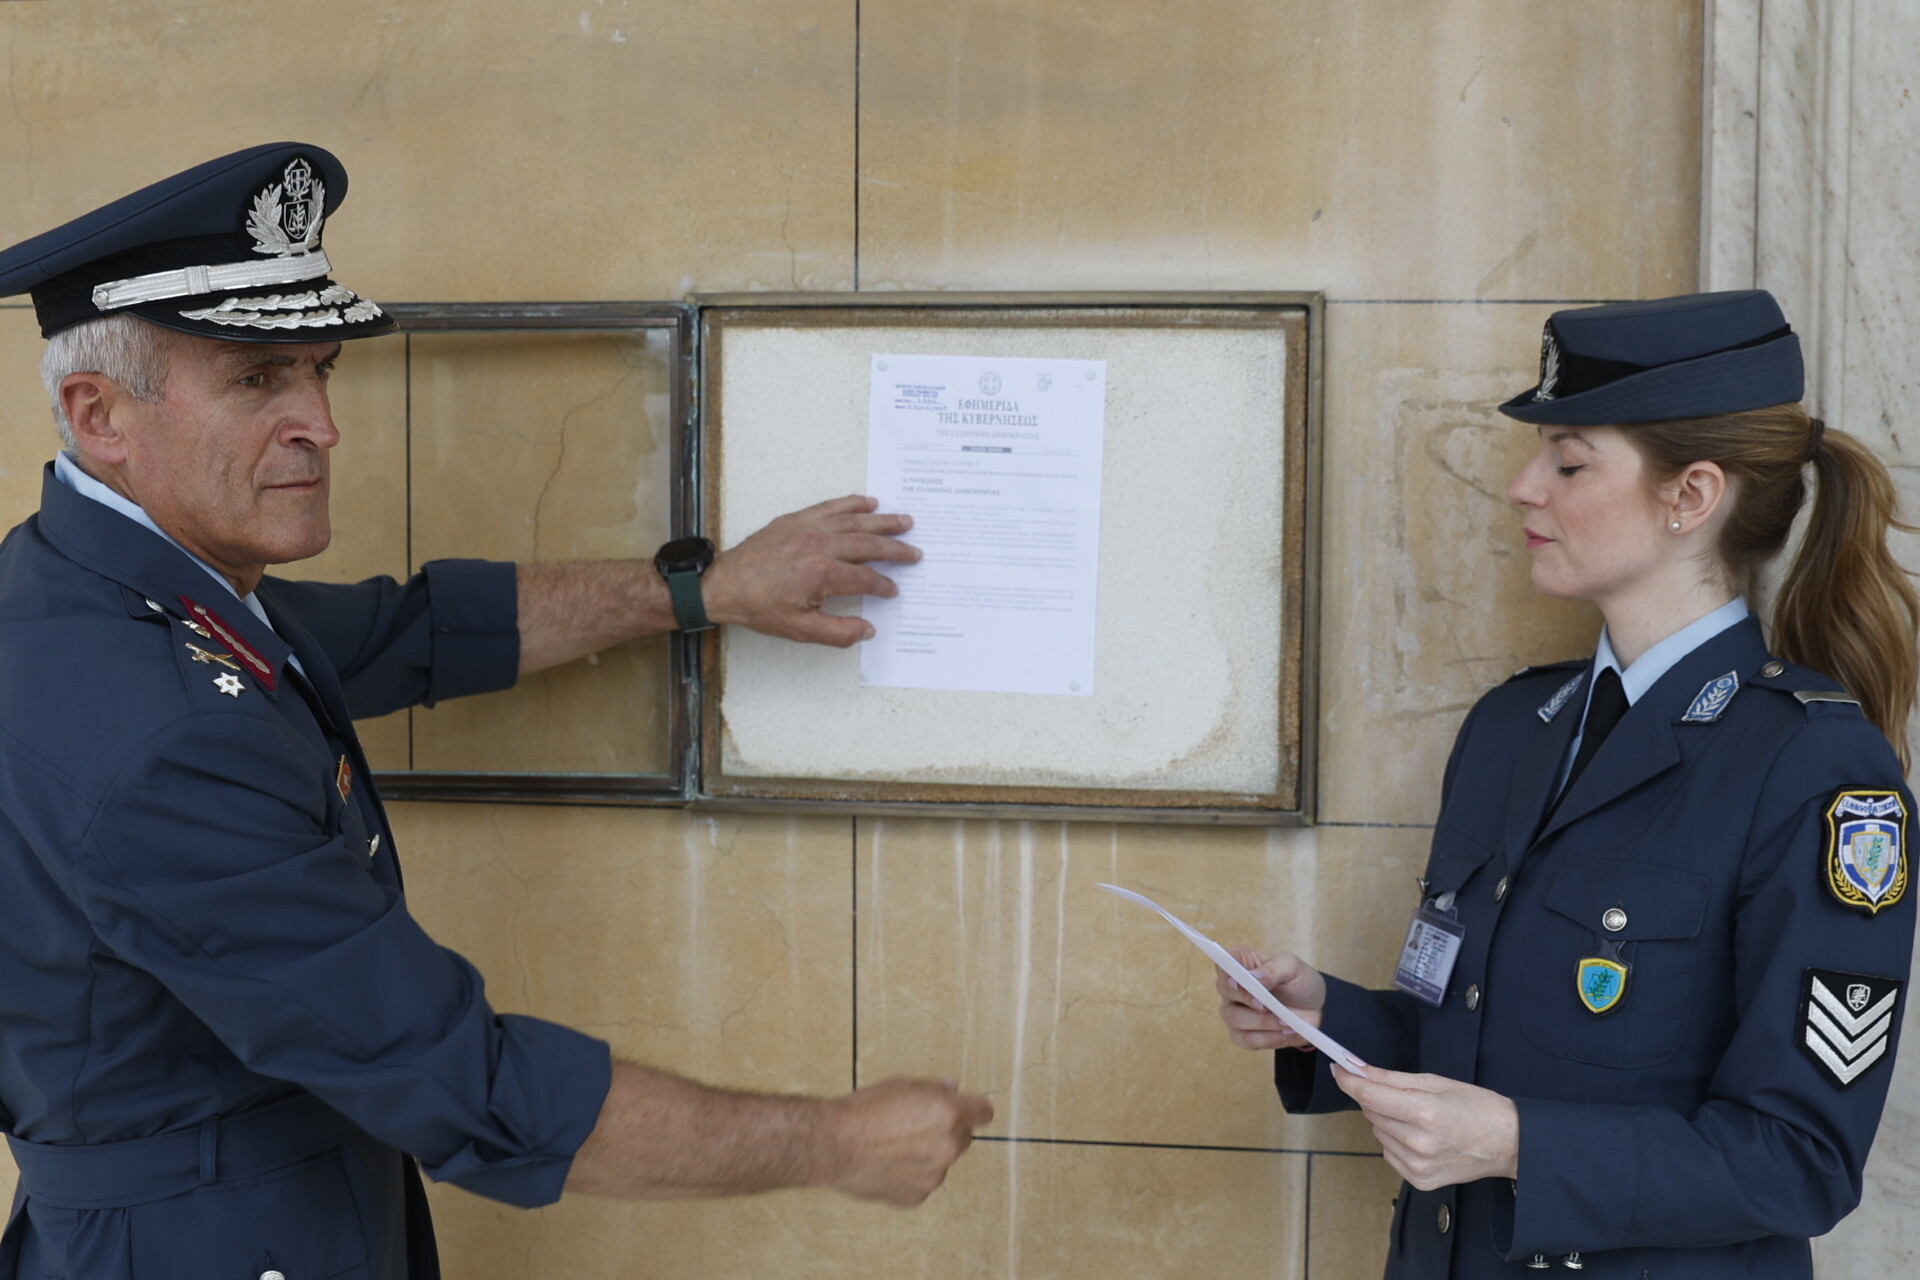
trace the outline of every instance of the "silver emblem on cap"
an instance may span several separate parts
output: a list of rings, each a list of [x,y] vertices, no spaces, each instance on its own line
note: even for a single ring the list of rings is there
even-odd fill
[[[1539,385],[1534,395],[1535,402],[1551,401],[1560,375],[1560,351],[1550,326],[1543,328],[1541,367]]]
[[[318,247],[325,204],[325,185],[313,176],[311,167],[304,158],[297,157],[283,170],[282,182],[270,184],[256,195],[248,218],[247,231],[253,239],[255,253],[284,257],[309,253]]]

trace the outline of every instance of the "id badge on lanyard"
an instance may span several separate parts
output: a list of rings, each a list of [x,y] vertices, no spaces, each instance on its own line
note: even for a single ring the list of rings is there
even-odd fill
[[[1453,909],[1453,894],[1449,892],[1422,904],[1413,914],[1394,978],[1395,987],[1434,1007],[1442,1005],[1450,977],[1463,943],[1465,931]]]

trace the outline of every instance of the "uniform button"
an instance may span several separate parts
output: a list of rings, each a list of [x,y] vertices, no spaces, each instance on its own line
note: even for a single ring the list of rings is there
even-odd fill
[[[1436,1220],[1439,1231],[1444,1234],[1450,1230],[1451,1222],[1451,1211],[1449,1206],[1443,1204],[1438,1207]]]
[[[277,1270],[268,1270],[260,1274],[259,1280],[286,1280],[284,1274]]]
[[[1466,1007],[1470,1012],[1476,1010],[1480,1002],[1481,994],[1480,988],[1475,984],[1469,986],[1464,996]]]
[[[1603,914],[1602,919],[1603,928],[1611,932],[1618,932],[1624,929],[1628,922],[1627,912],[1618,907],[1607,909]]]
[[[1785,670],[1784,665],[1778,661],[1770,661],[1761,668],[1760,674],[1766,678],[1774,678],[1780,676]]]
[[[1497,883],[1494,889],[1494,899],[1496,903],[1502,902],[1509,888],[1509,878],[1504,876]]]

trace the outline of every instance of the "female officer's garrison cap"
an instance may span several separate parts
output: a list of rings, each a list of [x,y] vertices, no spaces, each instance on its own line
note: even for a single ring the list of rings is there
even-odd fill
[[[1548,318],[1543,336],[1539,385],[1502,405],[1501,412],[1526,423],[1577,426],[1624,424],[1721,414],[1799,401],[1804,391],[1800,344],[1768,291],[1752,290],[1700,294],[1559,311]]]
[[[376,336],[398,328],[381,307],[334,282],[321,241],[322,222],[344,201],[348,178],[339,160],[322,148],[298,143],[272,143],[236,152],[163,180],[0,253],[0,298],[31,291],[43,337],[103,316],[128,313],[173,330],[230,342],[310,342]]]

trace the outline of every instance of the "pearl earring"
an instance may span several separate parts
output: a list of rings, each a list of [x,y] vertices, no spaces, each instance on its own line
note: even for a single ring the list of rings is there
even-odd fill
[[[1681,530],[1682,524],[1678,520],[1671,522],[1670,528],[1676,531]]]

